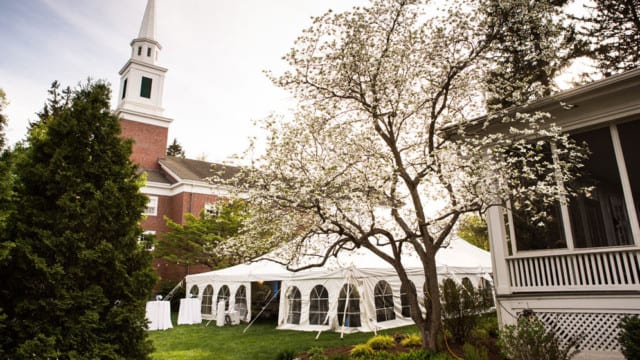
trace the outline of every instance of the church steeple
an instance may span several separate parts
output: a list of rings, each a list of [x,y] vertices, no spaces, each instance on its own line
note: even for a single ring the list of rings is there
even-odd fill
[[[156,64],[158,55],[161,49],[161,45],[157,42],[156,37],[155,6],[155,0],[149,0],[147,4],[138,37],[131,42],[132,50],[132,58],[145,62]]]
[[[155,0],[148,0],[138,36],[130,42],[131,56],[119,73],[121,77],[118,106],[115,114],[121,117],[122,136],[134,139],[132,159],[141,166],[148,169],[158,168],[157,159],[165,157],[167,144],[168,127],[173,120],[163,116],[162,102],[164,79],[167,69],[156,65],[161,46],[156,39],[156,5]]]

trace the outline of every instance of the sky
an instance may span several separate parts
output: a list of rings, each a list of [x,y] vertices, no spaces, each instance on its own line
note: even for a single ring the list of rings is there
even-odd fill
[[[291,48],[296,37],[311,24],[311,17],[322,14],[329,9],[339,11],[366,4],[367,0],[156,0],[156,35],[162,49],[157,64],[168,69],[165,80],[163,101],[164,115],[174,120],[169,129],[169,144],[176,138],[186,151],[187,157],[217,162],[227,161],[232,155],[242,153],[248,146],[250,137],[264,138],[263,132],[252,123],[273,113],[286,114],[294,104],[288,94],[271,83],[264,74],[263,70],[270,70],[277,74],[286,70],[286,64],[280,59]],[[118,73],[130,57],[130,41],[137,37],[147,0],[0,0],[0,87],[5,91],[10,102],[5,112],[10,120],[5,132],[10,144],[25,139],[29,121],[35,120],[47,97],[47,91],[54,80],[73,87],[89,78],[108,80],[114,93],[118,93],[120,78]],[[112,98],[112,110],[117,102]]]

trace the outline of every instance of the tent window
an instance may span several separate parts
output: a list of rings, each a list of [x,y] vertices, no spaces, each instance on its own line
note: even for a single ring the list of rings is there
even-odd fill
[[[338,321],[340,326],[353,327],[361,327],[359,301],[359,295],[356,287],[350,284],[345,284],[341,290],[338,301]]]
[[[217,304],[222,301],[224,301],[225,305],[225,310],[226,312],[229,308],[229,303],[230,291],[228,287],[229,286],[223,285],[220,289],[218,293],[216,304]]]
[[[488,309],[494,306],[493,295],[492,285],[490,282],[483,278],[480,279],[479,288],[480,296],[481,298],[483,307]]]
[[[309,323],[313,325],[322,325],[326,318],[329,308],[328,292],[326,288],[321,285],[317,285],[312,289],[310,297]]]
[[[201,311],[202,314],[212,314],[212,304],[213,288],[211,285],[207,285],[205,288],[202,296]]]
[[[247,308],[247,304],[246,287],[242,284],[237,290],[235,296],[235,310],[238,311],[240,319],[245,321],[248,313]]]
[[[294,286],[289,288],[287,292],[288,312],[287,319],[287,323],[292,324],[299,324],[301,316],[301,294],[298,288]]]
[[[376,310],[376,318],[377,322],[382,322],[395,319],[395,315],[393,299],[393,293],[390,286],[388,282],[384,281],[379,281],[376,285],[374,291],[374,299]]]
[[[407,318],[411,317],[411,313],[409,300],[408,293],[408,287],[403,284],[402,285],[400,289],[401,309],[402,307],[401,313],[403,317],[407,317]],[[415,293],[415,285],[410,280],[409,285],[413,288]]]
[[[190,292],[189,292],[192,298],[196,298],[197,297],[199,293],[199,289],[197,285],[193,285],[190,290]]]

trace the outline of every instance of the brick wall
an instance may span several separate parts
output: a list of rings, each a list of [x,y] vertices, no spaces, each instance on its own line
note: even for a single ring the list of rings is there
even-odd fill
[[[133,139],[134,141],[131,158],[133,162],[139,164],[142,168],[149,169],[159,169],[158,159],[166,156],[167,141],[168,135],[168,128],[122,119],[120,120],[121,129],[121,137],[126,138]]]

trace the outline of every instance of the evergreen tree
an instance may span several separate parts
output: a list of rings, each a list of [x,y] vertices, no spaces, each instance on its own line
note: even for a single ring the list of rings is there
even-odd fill
[[[492,65],[486,77],[488,97],[486,101],[490,112],[516,105],[522,105],[533,100],[551,95],[554,89],[553,78],[575,58],[585,53],[585,44],[577,39],[575,29],[562,9],[568,0],[548,0],[528,2],[517,0],[490,0],[485,10],[487,16],[499,30],[495,35],[494,49],[486,55]]]
[[[0,330],[4,355],[10,358],[146,359],[153,348],[145,333],[145,304],[155,280],[150,253],[143,251],[138,244],[141,216],[147,198],[139,192],[140,180],[130,159],[131,144],[119,137],[119,120],[109,109],[110,88],[102,82],[89,82],[71,92],[68,101],[54,108],[48,103],[39,122],[31,125],[24,150],[15,159],[14,210],[10,216],[2,242],[12,239],[15,243],[6,262],[0,264],[4,280],[0,293],[0,301],[7,316],[6,326]],[[51,101],[60,95],[54,85]]]
[[[183,158],[185,158],[185,152],[183,148],[177,141],[178,140],[174,138],[173,142],[172,143],[167,149],[167,155],[169,156],[173,156]]]
[[[594,0],[594,7],[588,7],[590,14],[582,19],[586,27],[582,34],[591,45],[590,57],[596,60],[599,68],[604,75],[608,75],[635,68],[640,65],[640,0]]]
[[[11,192],[11,176],[9,156],[10,152],[5,149],[5,143],[4,128],[7,122],[7,119],[2,112],[7,104],[6,96],[3,90],[0,88],[0,266],[6,263],[10,251],[14,243],[8,239],[4,239],[3,235],[6,231],[7,218],[10,211],[10,205],[9,200]],[[6,316],[3,309],[4,304],[0,302],[0,333],[4,333],[6,326]],[[4,344],[8,341],[5,339],[0,339],[0,357],[4,357]]]

